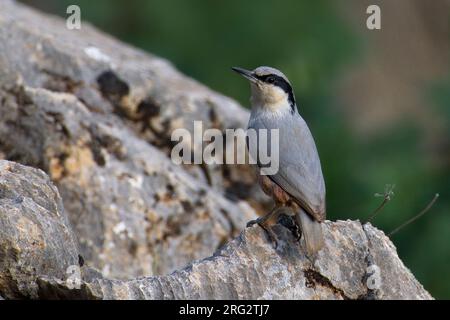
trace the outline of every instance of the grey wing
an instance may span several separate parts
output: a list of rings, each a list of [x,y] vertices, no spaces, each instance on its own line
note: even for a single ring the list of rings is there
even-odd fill
[[[303,119],[297,114],[283,121],[283,126],[279,126],[279,169],[277,173],[269,177],[292,196],[295,198],[302,208],[319,221],[323,221],[326,217],[325,202],[325,186],[320,161],[312,134]],[[267,128],[272,128],[276,127],[269,118],[251,125],[258,128],[264,127]]]

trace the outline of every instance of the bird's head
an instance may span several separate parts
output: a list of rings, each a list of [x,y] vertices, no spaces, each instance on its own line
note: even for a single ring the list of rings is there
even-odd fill
[[[252,71],[236,67],[231,68],[250,81],[251,87],[251,102],[254,107],[267,109],[269,111],[278,112],[288,108],[293,113],[296,107],[294,94],[290,83],[286,76],[280,71],[274,68],[265,66],[261,66]]]

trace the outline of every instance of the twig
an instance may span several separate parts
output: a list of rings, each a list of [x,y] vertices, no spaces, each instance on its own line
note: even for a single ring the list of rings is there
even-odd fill
[[[388,236],[389,237],[396,233],[404,227],[410,224],[421,217],[422,216],[429,211],[429,210],[434,204],[439,197],[439,195],[437,192],[434,197],[428,205],[417,215],[407,221],[389,233]]]
[[[392,185],[388,184],[385,187],[385,189],[384,194],[381,194],[377,193],[373,196],[378,197],[382,196],[384,197],[383,201],[374,211],[369,217],[366,221],[365,223],[371,222],[375,217],[383,208],[386,204],[388,202],[389,202],[394,194],[393,190],[395,186],[395,184]]]

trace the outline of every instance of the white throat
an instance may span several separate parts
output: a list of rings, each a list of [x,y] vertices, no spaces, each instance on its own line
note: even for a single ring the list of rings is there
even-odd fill
[[[264,118],[282,118],[288,116],[292,116],[292,108],[288,100],[280,101],[275,104],[274,103],[268,104],[264,104],[260,101],[256,101],[251,99],[252,108],[251,113],[251,119]]]
[[[268,112],[279,113],[283,113],[292,110],[288,99],[288,94],[280,88],[275,86],[267,85],[258,86],[255,84],[251,84],[251,96],[250,101],[253,109],[263,109]]]

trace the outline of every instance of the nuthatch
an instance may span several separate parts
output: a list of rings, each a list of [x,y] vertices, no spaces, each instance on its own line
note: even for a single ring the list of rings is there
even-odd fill
[[[273,198],[276,206],[264,216],[249,222],[247,227],[257,223],[267,232],[271,240],[277,244],[277,238],[275,234],[270,228],[270,221],[275,220],[282,211],[287,211],[294,217],[294,221],[301,230],[304,238],[308,256],[315,255],[323,246],[324,242],[321,223],[326,219],[325,192],[325,185],[322,173],[320,161],[313,137],[307,125],[298,112],[292,88],[288,79],[283,73],[274,68],[262,66],[251,71],[236,67],[231,68],[249,80],[251,85],[251,103],[252,109],[247,129],[263,130],[279,129],[279,169],[277,173],[270,175],[261,175],[263,169],[259,164],[259,182],[264,192]],[[257,142],[256,150],[261,144]]]

